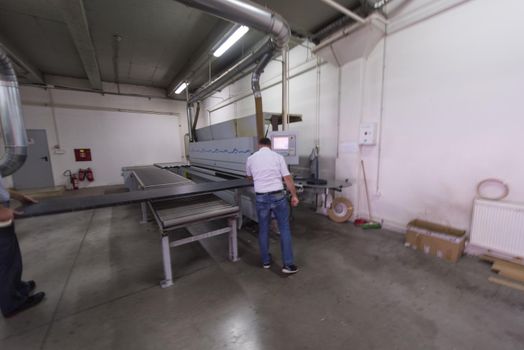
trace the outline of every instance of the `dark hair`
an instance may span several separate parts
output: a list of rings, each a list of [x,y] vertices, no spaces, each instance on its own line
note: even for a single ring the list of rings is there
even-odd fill
[[[259,140],[259,145],[270,146],[271,146],[271,140],[268,138],[264,137]]]

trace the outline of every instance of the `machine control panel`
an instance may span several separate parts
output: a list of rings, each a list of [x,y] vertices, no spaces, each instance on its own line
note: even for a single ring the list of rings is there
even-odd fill
[[[299,158],[297,152],[297,138],[296,133],[285,131],[276,131],[270,133],[269,138],[271,139],[273,152],[274,151],[280,154],[285,158],[288,165],[295,165],[299,164]]]

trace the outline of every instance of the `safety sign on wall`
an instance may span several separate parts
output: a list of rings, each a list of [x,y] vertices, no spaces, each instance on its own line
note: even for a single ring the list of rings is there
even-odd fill
[[[78,161],[90,161],[92,160],[91,155],[91,149],[87,148],[83,148],[79,149],[74,149],[75,156],[75,160]]]

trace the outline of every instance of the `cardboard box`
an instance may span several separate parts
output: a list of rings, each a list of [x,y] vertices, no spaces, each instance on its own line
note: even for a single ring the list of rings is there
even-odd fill
[[[465,230],[461,230],[417,219],[408,223],[407,231],[405,236],[406,240],[405,245],[414,249],[419,250],[427,254],[438,257],[451,262],[456,262],[463,254],[465,246],[466,234]]]

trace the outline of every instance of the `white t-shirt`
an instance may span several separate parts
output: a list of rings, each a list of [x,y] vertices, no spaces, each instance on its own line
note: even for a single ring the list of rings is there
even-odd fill
[[[247,175],[253,177],[255,193],[264,193],[283,190],[282,177],[290,175],[287,165],[283,156],[273,151],[268,147],[263,147],[258,151],[256,152],[247,159],[246,170]]]

